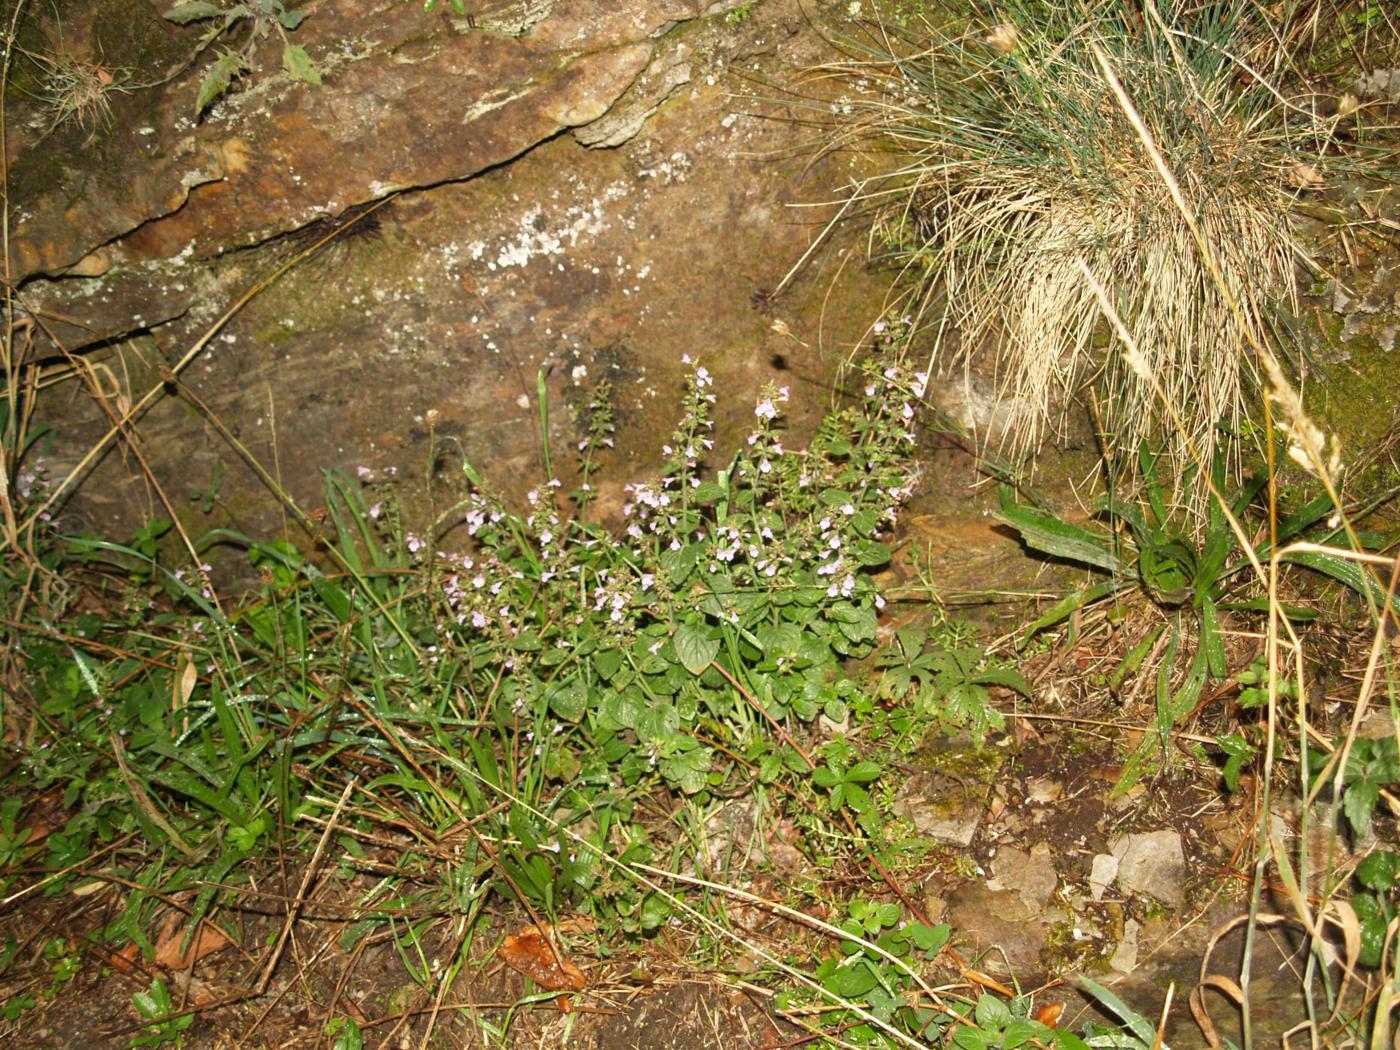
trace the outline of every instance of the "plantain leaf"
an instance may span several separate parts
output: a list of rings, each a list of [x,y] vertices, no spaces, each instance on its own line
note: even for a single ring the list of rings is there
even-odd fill
[[[1339,581],[1361,595],[1369,595],[1380,604],[1385,602],[1385,593],[1372,575],[1360,564],[1340,556],[1312,551],[1296,551],[1280,555],[1280,561],[1301,565]],[[1400,596],[1391,600],[1396,612],[1400,614]]]
[[[1018,505],[1011,500],[1009,489],[1002,488],[1002,512],[995,517],[1017,530],[1027,545],[1048,554],[1115,573],[1121,573],[1125,567],[1112,549],[1112,537],[1072,525],[1053,515],[1040,512]]]

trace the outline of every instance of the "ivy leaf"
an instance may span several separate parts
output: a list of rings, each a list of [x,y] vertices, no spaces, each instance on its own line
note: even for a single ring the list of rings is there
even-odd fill
[[[288,43],[283,49],[283,68],[293,79],[302,81],[319,86],[322,82],[320,73],[305,50],[301,45]]]
[[[698,675],[706,669],[718,653],[720,648],[720,639],[709,637],[709,631],[704,627],[692,624],[683,624],[677,629],[673,642],[678,657],[683,666],[694,675]]]

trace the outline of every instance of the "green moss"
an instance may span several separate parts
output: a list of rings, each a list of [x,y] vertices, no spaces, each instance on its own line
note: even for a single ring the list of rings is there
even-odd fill
[[[1327,432],[1335,434],[1342,444],[1344,454],[1353,454],[1378,440],[1393,421],[1395,389],[1400,388],[1400,353],[1383,348],[1372,335],[1361,333],[1343,342],[1341,336],[1345,322],[1340,316],[1327,315],[1316,330],[1325,349],[1325,359],[1336,363],[1327,364],[1321,381],[1312,383],[1304,389],[1305,408]]]

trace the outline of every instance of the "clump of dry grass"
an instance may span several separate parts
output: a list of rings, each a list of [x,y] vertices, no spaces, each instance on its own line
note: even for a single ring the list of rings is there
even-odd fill
[[[94,132],[111,124],[111,94],[129,90],[125,83],[125,71],[113,71],[98,63],[88,61],[60,49],[51,53],[25,53],[36,69],[39,88],[35,96],[48,112],[50,131],[66,124],[75,124],[84,131]]]
[[[992,354],[1008,408],[1005,441],[1013,453],[1026,453],[1054,427],[1067,398],[1092,376],[1105,380],[1105,437],[1128,451],[1148,438],[1175,464],[1212,461],[1218,424],[1240,422],[1255,369],[1250,346],[1271,344],[1271,318],[1278,303],[1294,303],[1305,255],[1290,222],[1296,200],[1325,181],[1339,124],[1357,122],[1353,104],[1324,119],[1314,99],[1289,99],[1274,82],[1287,57],[1248,47],[1252,32],[1251,8],[1239,2],[1192,6],[1148,3],[1128,14],[1120,3],[1011,1],[998,6],[996,21],[927,31],[924,41],[878,27],[844,71],[862,79],[866,88],[854,103],[850,135],[885,142],[902,156],[895,171],[863,185],[864,197],[880,206],[876,233],[915,280],[915,297],[926,321],[937,308],[938,354],[967,364]],[[1085,267],[1132,329],[1147,370],[1182,416],[1184,428],[1172,424],[1138,371],[1107,352],[1101,311]],[[1177,182],[1195,226],[1180,213],[1141,135],[1115,97],[1096,52],[1107,58]],[[956,350],[944,345],[949,328],[960,335]],[[1198,234],[1219,270],[1212,276]]]

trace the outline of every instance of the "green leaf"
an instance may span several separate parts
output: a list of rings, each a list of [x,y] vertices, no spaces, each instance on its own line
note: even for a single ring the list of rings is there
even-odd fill
[[[915,922],[906,927],[910,939],[918,948],[926,953],[938,952],[948,940],[950,935],[950,928],[946,923],[931,927],[921,922]]]
[[[1058,623],[1072,614],[1117,591],[1125,589],[1130,585],[1125,579],[1105,581],[1073,592],[1035,620],[1028,626],[1021,644],[1024,645],[1042,630]]]
[[[988,1050],[996,1045],[995,1039],[977,1028],[970,1026],[964,1026],[957,1029],[953,1034],[953,1043],[962,1050]]]
[[[1400,873],[1400,854],[1387,850],[1379,850],[1370,854],[1357,866],[1356,875],[1359,882],[1368,889],[1383,891],[1394,888]]]
[[[607,649],[599,650],[594,654],[593,661],[595,669],[604,680],[611,680],[623,664],[623,654],[617,650]]]
[[[892,554],[891,550],[886,544],[871,540],[859,540],[853,545],[852,550],[859,564],[865,567],[873,568],[885,565],[891,560]]]
[[[1384,603],[1386,594],[1366,568],[1356,562],[1334,555],[1310,551],[1295,551],[1280,555],[1280,561],[1301,565],[1339,581],[1361,595],[1370,595],[1379,603]],[[1393,601],[1394,609],[1400,613],[1400,596]]]
[[[1355,895],[1350,902],[1360,922],[1360,950],[1358,954],[1358,962],[1365,967],[1375,967],[1379,965],[1382,957],[1388,920],[1386,913],[1374,896],[1365,893]]]
[[[1090,994],[1095,999],[1123,1022],[1136,1037],[1148,1046],[1154,1045],[1156,1032],[1154,1024],[1126,1006],[1118,996],[1107,988],[1087,977],[1080,977],[1081,983]]]
[[[882,768],[877,762],[866,760],[857,763],[846,772],[844,778],[847,782],[867,783],[876,779],[882,774]]]
[[[829,789],[842,782],[841,773],[829,766],[822,766],[812,771],[813,782],[819,787]]]
[[[305,50],[301,45],[288,43],[283,48],[283,69],[294,79],[316,85],[322,84],[320,73]]]
[[[1210,675],[1217,680],[1224,678],[1227,670],[1225,650],[1219,622],[1219,617],[1216,604],[1210,597],[1204,597],[1201,607],[1201,645],[1205,652]]]
[[[1223,779],[1228,790],[1232,793],[1238,791],[1238,777],[1244,763],[1255,756],[1256,750],[1244,737],[1237,734],[1217,737],[1217,743],[1228,757],[1222,772]]]
[[[719,653],[721,643],[719,639],[711,636],[708,627],[692,624],[683,624],[677,628],[673,641],[677,656],[684,667],[694,675],[698,675],[705,670]]]
[[[695,568],[702,545],[691,543],[677,550],[666,550],[661,553],[658,560],[666,572],[672,587],[677,587],[683,583]]]
[[[1052,515],[1032,510],[1014,503],[1009,487],[1003,486],[1001,491],[1002,511],[995,517],[1018,530],[1027,546],[1054,556],[1105,570],[1117,574],[1123,572],[1124,566],[1113,550],[1113,537],[1071,525]]]
[[[998,1032],[1005,1028],[1011,1017],[1010,1011],[1006,1003],[996,996],[985,994],[979,998],[974,1011],[974,1017],[979,1026],[985,1029]]]
[[[831,974],[823,979],[823,984],[828,990],[845,999],[858,999],[864,996],[878,984],[878,978],[868,962],[863,959],[858,959],[849,965],[837,966]]]
[[[201,84],[196,100],[195,111],[196,118],[215,100],[229,89],[233,78],[243,72],[246,67],[246,62],[240,52],[230,50],[222,51]]]
[[[566,722],[577,724],[582,718],[587,709],[588,689],[581,680],[574,678],[561,685],[557,685],[548,691],[548,701],[550,709],[560,718]]]
[[[1067,1029],[1054,1029],[1051,1034],[1055,1046],[1062,1050],[1090,1050],[1089,1044],[1079,1036]]]
[[[1015,691],[1028,698],[1032,697],[1033,693],[1031,685],[1018,671],[1008,668],[991,668],[976,673],[971,680],[974,684],[999,686]]]
[[[1369,779],[1351,784],[1347,787],[1342,802],[1343,812],[1357,835],[1364,835],[1369,829],[1372,817],[1379,799],[1379,785]]]
[[[305,18],[309,15],[310,11],[298,10],[283,10],[278,16],[278,21],[284,29],[291,30],[295,30]]]
[[[1046,1025],[1035,1021],[1023,1018],[1012,1018],[1003,1029],[1001,1045],[1004,1050],[1014,1050],[1035,1038],[1043,1038],[1048,1034],[1049,1030]]]
[[[221,17],[225,14],[225,10],[214,3],[204,2],[200,0],[187,0],[174,6],[163,14],[164,18],[182,25],[195,21],[215,17]]]

